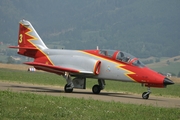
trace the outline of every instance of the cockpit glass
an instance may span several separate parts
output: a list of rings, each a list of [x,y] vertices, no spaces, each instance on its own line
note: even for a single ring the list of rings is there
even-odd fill
[[[132,64],[139,67],[144,67],[145,66],[141,61],[137,59],[138,60],[135,60]]]
[[[101,54],[108,57],[112,57],[115,52],[115,50],[101,50],[100,49],[99,54]]]
[[[134,57],[134,56],[128,53],[120,51],[116,57],[116,59],[124,62],[129,62],[136,57]]]
[[[128,53],[121,51],[117,54],[116,59],[121,61],[124,62],[129,63],[131,60],[136,59],[132,64],[135,66],[142,67],[146,66],[139,60],[132,55]]]
[[[121,51],[118,53],[117,54],[116,59],[122,61],[122,62],[131,63],[130,61],[132,60],[134,62],[132,64],[135,66],[142,67],[146,66],[139,60],[132,55],[128,53]],[[112,58],[113,56],[116,51],[115,50],[111,50],[101,49],[100,51],[99,49],[99,54]]]

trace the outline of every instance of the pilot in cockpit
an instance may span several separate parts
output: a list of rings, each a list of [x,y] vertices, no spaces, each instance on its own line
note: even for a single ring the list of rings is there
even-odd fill
[[[119,52],[118,56],[117,54],[117,59],[123,62],[129,62],[130,61],[130,57],[126,56],[125,56],[123,52]]]

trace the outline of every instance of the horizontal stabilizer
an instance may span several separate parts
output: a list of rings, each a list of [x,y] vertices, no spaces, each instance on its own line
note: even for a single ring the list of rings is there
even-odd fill
[[[29,47],[25,47],[13,46],[9,46],[9,48],[20,49],[26,49],[35,50],[39,50],[36,48]]]

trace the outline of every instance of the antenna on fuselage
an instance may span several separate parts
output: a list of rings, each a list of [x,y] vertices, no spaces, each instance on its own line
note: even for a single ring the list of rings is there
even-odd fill
[[[99,50],[99,47],[97,45],[97,50]]]

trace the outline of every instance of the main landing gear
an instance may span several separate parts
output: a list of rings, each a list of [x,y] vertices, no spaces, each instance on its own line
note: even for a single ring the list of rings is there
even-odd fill
[[[64,91],[67,93],[71,93],[72,92],[74,87],[71,77],[68,72],[65,72],[64,76],[62,76],[66,79],[67,83],[64,87]]]
[[[98,79],[98,86],[97,84],[92,87],[92,92],[95,94],[99,94],[101,90],[103,90],[105,87],[105,80],[103,79]]]
[[[65,72],[63,76],[66,80],[67,83],[64,87],[64,92],[69,93],[73,92],[73,88],[84,89],[86,89],[86,78],[80,77],[76,77],[72,79],[70,74],[67,72]]]
[[[151,92],[150,89],[150,87],[148,87],[148,91],[143,93],[142,96],[143,99],[148,99]]]
[[[86,78],[74,78],[72,81],[71,76],[68,72],[64,72],[66,73],[62,76],[66,79],[67,84],[64,86],[64,90],[66,93],[70,93],[73,92],[73,88],[85,89],[86,87]],[[105,87],[105,80],[103,79],[98,79],[98,84],[94,85],[92,88],[92,92],[95,94],[99,94],[101,90],[103,90]]]
[[[73,87],[70,85],[66,84],[64,87],[64,91],[67,93],[69,93],[73,92]]]

